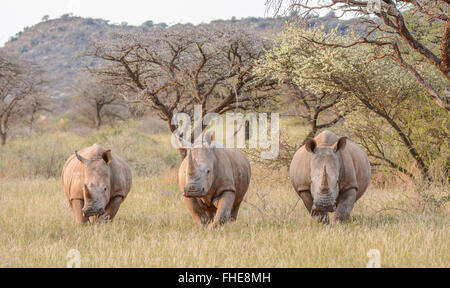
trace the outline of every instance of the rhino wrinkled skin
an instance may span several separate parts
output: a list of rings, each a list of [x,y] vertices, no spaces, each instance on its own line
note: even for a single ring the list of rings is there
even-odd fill
[[[178,176],[179,187],[183,195],[188,208],[192,214],[196,222],[201,226],[209,226],[213,228],[223,224],[229,220],[233,221],[236,220],[240,205],[249,186],[251,171],[250,164],[245,155],[240,150],[229,148],[221,148],[215,147],[214,140],[214,133],[206,134],[207,147],[199,148],[191,148],[187,149],[187,155],[180,165]]]
[[[110,151],[96,144],[83,149],[77,153],[71,155],[64,165],[61,178],[64,191],[75,218],[76,223],[81,224],[87,222],[88,220],[92,223],[96,221],[101,222],[111,221],[116,214],[121,204],[125,199],[131,188],[132,178],[131,170],[128,164],[118,156]]]
[[[335,219],[339,221],[344,221],[348,219],[355,203],[364,193],[369,185],[371,174],[371,170],[368,158],[366,153],[360,146],[344,137],[340,138],[330,131],[325,131],[313,138],[308,138],[303,146],[297,151],[292,160],[290,167],[290,179],[295,190],[303,201],[304,204],[313,217],[324,223],[329,223],[328,212],[336,212]]]

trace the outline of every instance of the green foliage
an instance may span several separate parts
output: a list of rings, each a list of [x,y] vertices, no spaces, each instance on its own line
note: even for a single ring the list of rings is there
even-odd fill
[[[338,106],[343,110],[353,111],[346,118],[343,132],[354,137],[368,152],[375,164],[404,171],[412,177],[420,161],[424,162],[425,170],[430,170],[430,178],[447,181],[450,155],[449,138],[449,115],[432,101],[411,75],[385,56],[385,48],[368,45],[356,45],[349,48],[344,46],[354,42],[357,37],[351,34],[343,36],[336,30],[326,33],[320,29],[304,29],[295,25],[291,25],[276,37],[274,48],[270,50],[260,62],[256,70],[259,77],[268,76],[283,81],[290,80],[300,87],[318,93],[322,91],[342,93],[344,96]],[[444,80],[437,74],[429,74],[428,77],[433,78],[436,86],[444,87]],[[433,71],[431,65],[424,62],[422,68],[426,71]],[[338,46],[328,47],[317,43],[338,43]],[[417,151],[418,155],[414,156],[412,150]]]

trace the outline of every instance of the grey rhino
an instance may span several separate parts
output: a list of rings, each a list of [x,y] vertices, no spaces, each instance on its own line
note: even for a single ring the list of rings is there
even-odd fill
[[[188,208],[192,214],[196,222],[201,226],[208,226],[213,228],[223,224],[229,220],[233,221],[236,220],[240,205],[249,186],[251,171],[250,164],[245,155],[240,151],[236,149],[216,147],[214,141],[214,133],[206,133],[205,138],[207,145],[201,148],[187,148],[187,155],[180,165],[178,176],[179,187],[183,195]]]
[[[75,218],[76,223],[81,224],[90,220],[91,223],[96,221],[103,222],[109,221],[113,219],[122,203],[131,189],[132,179],[131,169],[127,163],[118,156],[110,151],[96,144],[83,149],[78,153],[71,155],[64,165],[61,178],[64,191]]]
[[[371,174],[371,169],[366,152],[357,144],[348,140],[344,136],[340,138],[330,131],[325,131],[313,138],[308,138],[303,146],[297,151],[292,160],[290,167],[290,178],[295,191],[303,201],[304,204],[313,217],[324,223],[329,223],[328,212],[332,212],[336,211],[335,219],[339,221],[344,221],[348,219],[355,203],[364,193],[369,185]]]

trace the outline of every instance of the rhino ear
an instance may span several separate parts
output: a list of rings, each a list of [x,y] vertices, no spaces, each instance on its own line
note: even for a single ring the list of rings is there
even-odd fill
[[[334,144],[333,149],[336,152],[345,148],[346,144],[347,137],[342,137]]]
[[[305,142],[305,147],[308,152],[313,153],[314,153],[314,151],[317,146],[317,145],[316,141],[312,138],[308,137]]]
[[[111,163],[112,159],[112,155],[111,150],[108,150],[104,152],[103,151],[102,156],[103,160],[105,161],[108,166]]]
[[[89,162],[89,160],[80,155],[79,155],[77,151],[75,151],[75,154],[78,160],[84,164],[87,165]]]
[[[215,132],[213,131],[209,131],[205,134],[204,138],[208,147],[212,147],[214,143],[215,139]]]

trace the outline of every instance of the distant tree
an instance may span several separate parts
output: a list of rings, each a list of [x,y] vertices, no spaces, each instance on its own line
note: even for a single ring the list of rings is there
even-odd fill
[[[65,20],[69,20],[69,19],[74,17],[75,16],[71,13],[65,13],[67,14],[63,14],[61,17],[61,19]]]
[[[286,3],[290,12],[295,14],[305,21],[318,10],[331,9],[337,12],[338,17],[355,14],[359,16],[358,27],[358,37],[355,37],[353,42],[343,44],[326,39],[318,42],[310,38],[306,39],[323,47],[342,48],[351,48],[358,45],[365,46],[369,45],[380,49],[383,53],[374,58],[362,57],[360,61],[376,61],[382,59],[389,59],[411,74],[432,100],[443,109],[450,112],[450,99],[443,89],[435,84],[435,79],[429,79],[429,72],[436,78],[439,73],[441,78],[445,79],[447,88],[450,82],[450,18],[448,12],[450,5],[449,0],[377,0],[365,1],[331,0],[321,1],[318,5],[315,1],[301,0],[284,1],[280,0],[267,0],[266,2],[269,8],[273,8],[276,15]],[[437,38],[432,41],[425,41],[428,36],[421,31],[428,26],[432,26],[437,32]],[[431,66],[431,69],[425,66]]]
[[[102,83],[87,80],[83,82],[84,87],[82,87],[79,95],[74,99],[78,112],[83,115],[92,122],[95,129],[99,129],[102,125],[104,121],[102,120],[106,117],[123,120],[126,116],[127,112],[127,108],[123,99],[119,95],[116,87]]]
[[[50,16],[48,15],[44,15],[41,20],[44,22],[48,21],[50,18]]]
[[[28,64],[22,64],[20,65],[12,62],[4,57],[0,57],[0,143],[2,146],[6,144],[9,128],[10,121],[14,118],[20,117],[27,108],[27,99],[32,95],[39,92],[39,86],[42,82],[41,77],[41,73],[34,65]]]
[[[163,29],[167,28],[169,26],[165,23],[164,22],[160,23],[154,25],[156,26]]]
[[[28,132],[30,136],[33,134],[33,130],[38,117],[41,112],[48,112],[48,113],[52,112],[52,102],[50,98],[45,94],[40,92],[39,90],[34,93],[30,94],[30,96],[26,97],[21,105],[22,109],[21,109],[19,117],[23,118],[25,123],[29,126]]]
[[[153,27],[154,25],[154,24],[152,20],[149,20],[145,22],[140,26],[150,27]]]
[[[167,122],[172,133],[177,127],[170,122],[176,112],[183,112],[193,116],[193,105],[202,105],[204,114],[211,112],[220,114],[236,110],[248,110],[258,107],[271,96],[266,90],[271,88],[271,83],[264,80],[259,80],[251,73],[257,59],[264,53],[264,41],[254,36],[239,30],[227,29],[216,30],[212,28],[188,26],[175,26],[167,30],[156,29],[149,33],[138,34],[132,33],[124,33],[116,34],[114,40],[106,42],[98,42],[94,44],[92,55],[107,61],[110,65],[91,71],[103,77],[109,82],[120,87],[124,94],[131,92],[132,97],[126,99],[131,103],[139,103],[157,112],[161,119]],[[180,149],[180,156],[184,157],[185,150]]]

